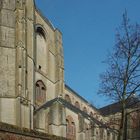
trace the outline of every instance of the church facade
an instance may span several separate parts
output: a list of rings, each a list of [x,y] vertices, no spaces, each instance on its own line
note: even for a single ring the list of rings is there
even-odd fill
[[[0,3],[0,122],[4,122],[10,124],[18,126],[18,127],[31,129],[54,135],[65,137],[74,140],[117,140],[117,132],[113,129],[107,126],[105,118],[101,114],[99,110],[90,104],[83,98],[68,86],[64,81],[64,58],[62,42],[62,33],[52,25],[47,18],[43,17],[40,11],[37,9],[33,0],[1,0]]]

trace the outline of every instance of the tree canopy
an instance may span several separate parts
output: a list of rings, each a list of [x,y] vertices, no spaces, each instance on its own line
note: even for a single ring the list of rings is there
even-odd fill
[[[116,38],[116,43],[112,53],[110,53],[106,62],[108,65],[108,69],[102,74],[101,75],[101,83],[99,91],[99,93],[103,94],[112,98],[118,101],[125,100],[132,97],[140,94],[140,27],[138,24],[132,25],[129,24],[129,21],[127,17],[127,14],[123,14],[123,22],[121,26],[117,31]]]
[[[121,108],[121,120],[119,134],[119,140],[125,140],[126,138],[125,132],[126,130],[125,125],[126,127],[126,106],[129,101],[131,101],[130,99],[136,97],[134,98],[138,98],[140,94],[140,25],[136,24],[132,25],[127,17],[127,13],[126,12],[123,16],[123,20],[122,24],[118,30],[117,29],[116,39],[116,43],[115,45],[112,53],[110,53],[106,62],[108,65],[108,69],[102,74],[101,75],[101,83],[99,91],[99,93],[109,97],[114,100],[120,102]]]

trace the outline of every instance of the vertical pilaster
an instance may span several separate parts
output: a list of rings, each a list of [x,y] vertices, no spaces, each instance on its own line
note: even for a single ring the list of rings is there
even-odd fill
[[[16,113],[18,117],[17,122],[19,126],[29,128],[33,128],[33,102],[34,82],[34,1],[32,0],[17,0],[16,3],[16,90],[17,88],[16,93],[20,101],[20,104],[19,101],[16,109],[20,111]]]
[[[108,140],[107,137],[107,131],[108,130],[104,129],[104,133],[103,138],[104,140]]]
[[[59,30],[56,29],[55,32],[55,38],[56,52],[57,52],[56,55],[56,63],[57,61],[56,66],[56,78],[58,82],[57,81],[56,90],[56,96],[61,95],[64,93],[64,58],[63,54],[62,41],[62,36]]]
[[[16,16],[16,25],[15,23],[16,29],[16,94],[18,98],[17,106],[16,110],[17,114],[17,124],[18,126],[22,126],[22,101],[25,97],[25,68],[26,70],[25,61],[25,56],[24,52],[26,52],[25,35],[25,21],[26,23],[25,16],[25,2],[22,0],[17,0],[16,3],[16,12],[15,10]]]
[[[28,98],[30,101],[30,126],[33,130],[33,116],[34,106],[33,108],[34,103],[34,99],[35,93],[34,95],[35,89],[35,70],[34,72],[35,68],[35,33],[34,29],[35,23],[35,9],[34,0],[26,0],[26,38],[27,54],[27,58],[26,62],[27,66],[27,82],[26,82],[28,94]]]
[[[96,135],[95,126],[93,124],[91,127],[91,134],[90,138],[91,136],[91,140],[96,140]]]
[[[84,140],[85,138],[84,125],[84,118],[80,113],[78,117],[79,121],[79,125],[78,136],[78,140]]]
[[[25,57],[26,50],[26,46],[25,41],[26,43],[25,34],[26,31],[25,30],[26,26],[25,21],[26,23],[25,18],[25,2],[24,4],[23,0],[20,1],[18,0],[16,4],[17,8],[16,6],[16,85],[17,93],[16,91],[17,96],[23,96],[24,98],[25,92],[25,71],[26,67],[25,62],[26,55]]]

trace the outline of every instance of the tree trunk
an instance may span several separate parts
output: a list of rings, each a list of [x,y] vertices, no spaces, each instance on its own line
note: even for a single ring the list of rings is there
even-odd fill
[[[120,128],[118,140],[126,140],[125,135],[125,125],[126,127],[125,123],[126,123],[125,117],[126,119],[126,114],[125,103],[122,104],[122,108],[121,121]]]

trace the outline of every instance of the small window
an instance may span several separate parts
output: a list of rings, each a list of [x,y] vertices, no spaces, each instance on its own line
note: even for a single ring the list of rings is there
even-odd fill
[[[80,105],[78,101],[77,102],[76,100],[75,105],[78,109],[80,109]]]
[[[38,69],[41,70],[41,66],[39,65]]]
[[[90,116],[93,117],[93,113],[91,112],[90,111]]]
[[[65,100],[70,103],[71,103],[71,99],[69,95],[66,94],[65,96]]]
[[[46,100],[46,88],[43,82],[41,81],[37,81],[36,84],[36,88],[35,99],[35,103],[38,107],[39,106],[45,102]]]
[[[83,110],[86,114],[87,112],[87,108],[85,107],[84,106]]]

